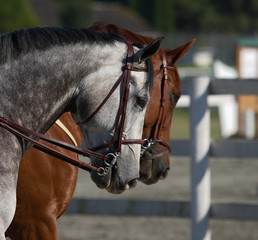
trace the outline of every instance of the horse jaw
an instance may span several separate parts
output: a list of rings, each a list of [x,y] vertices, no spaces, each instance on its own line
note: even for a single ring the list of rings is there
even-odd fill
[[[121,157],[122,159],[126,159],[126,161],[121,161],[117,160],[117,164],[113,167],[112,172],[111,180],[110,184],[106,189],[109,193],[119,194],[136,186],[139,176],[140,167],[139,160],[140,151],[140,145],[138,144],[129,144],[125,146],[122,146],[122,152]],[[127,170],[130,169],[130,171]]]

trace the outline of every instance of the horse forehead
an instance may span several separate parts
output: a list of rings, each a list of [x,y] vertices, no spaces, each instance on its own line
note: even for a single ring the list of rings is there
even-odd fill
[[[154,71],[154,72],[158,72],[160,70],[162,63],[162,59],[161,61],[162,57],[162,54],[160,50],[159,51],[157,54],[153,55],[151,59]]]
[[[133,86],[134,86],[139,90],[143,91],[149,89],[144,87],[146,84],[147,78],[147,74],[149,73],[142,71],[134,71],[132,72],[131,73],[131,78],[130,80]]]

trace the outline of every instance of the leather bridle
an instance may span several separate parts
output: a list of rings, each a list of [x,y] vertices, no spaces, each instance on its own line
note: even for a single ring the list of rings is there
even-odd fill
[[[155,125],[155,130],[154,128],[153,134],[149,139],[145,139],[146,143],[142,146],[142,150],[141,154],[143,155],[145,151],[150,148],[152,144],[158,143],[164,146],[167,150],[161,153],[151,155],[151,159],[159,158],[160,157],[167,152],[171,152],[171,148],[169,144],[160,139],[160,134],[162,126],[164,122],[165,116],[165,101],[166,103],[165,91],[167,83],[168,77],[168,70],[173,70],[174,72],[177,68],[173,66],[169,66],[167,63],[167,57],[164,49],[161,49],[162,53],[162,63],[160,67],[160,71],[155,75],[157,75],[163,72],[163,76],[161,80],[161,92],[160,107],[158,115],[158,118]],[[142,159],[144,158],[143,156]]]
[[[11,132],[18,136],[23,138],[33,143],[36,148],[47,153],[78,167],[88,171],[96,171],[100,175],[106,175],[115,163],[117,159],[121,152],[121,148],[122,144],[145,144],[147,140],[139,139],[135,139],[123,140],[123,134],[128,98],[129,96],[131,71],[147,71],[147,68],[140,68],[133,66],[133,57],[134,53],[133,48],[133,44],[128,43],[128,51],[126,64],[124,67],[123,73],[111,90],[102,102],[90,116],[80,124],[84,124],[90,121],[104,105],[120,84],[122,84],[122,94],[115,126],[114,134],[111,142],[94,148],[90,150],[75,146],[67,143],[44,135],[33,131],[23,127],[4,118],[0,116],[0,125]],[[39,142],[28,136],[30,135],[63,148],[84,156],[90,157],[91,156],[103,159],[105,166],[98,168],[86,163],[71,157],[53,149],[44,144]],[[116,146],[116,151],[113,153],[109,153],[104,155],[95,151],[104,148],[111,146]]]
[[[14,134],[27,140],[33,143],[34,147],[38,149],[73,165],[90,172],[95,171],[100,175],[106,175],[115,163],[121,152],[121,148],[122,144],[142,144],[141,156],[153,143],[158,143],[164,146],[169,150],[166,151],[171,151],[171,147],[159,138],[160,130],[164,120],[165,114],[165,87],[168,77],[167,70],[175,70],[176,68],[172,66],[168,66],[165,51],[162,52],[162,63],[159,74],[163,70],[163,76],[161,84],[161,101],[160,108],[153,136],[149,139],[131,139],[123,140],[123,132],[126,114],[127,104],[129,95],[131,71],[147,71],[147,68],[138,68],[133,65],[133,44],[128,43],[128,48],[127,61],[122,75],[102,102],[90,116],[79,124],[84,124],[90,121],[104,105],[120,84],[122,84],[122,94],[115,126],[114,134],[111,142],[102,145],[91,149],[86,149],[46,136],[23,127],[5,118],[0,116],[0,125]],[[89,157],[91,156],[103,159],[106,167],[95,167],[90,164],[78,160],[60,152],[28,136],[29,135],[76,153],[83,156]],[[116,146],[116,151],[113,153],[109,153],[104,155],[95,151],[111,146]],[[158,153],[158,157],[162,156]],[[155,159],[155,156],[151,157]],[[118,136],[118,141],[116,140]]]

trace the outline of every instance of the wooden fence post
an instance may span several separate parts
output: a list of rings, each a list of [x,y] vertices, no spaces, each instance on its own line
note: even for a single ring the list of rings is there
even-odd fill
[[[208,159],[210,144],[210,111],[207,102],[207,98],[209,93],[210,79],[207,77],[202,77],[198,78],[194,78],[191,82],[190,97],[191,97],[190,116],[190,138],[191,136],[190,145],[191,167],[191,218],[192,240],[211,240],[211,233],[209,227],[210,196],[210,172]]]

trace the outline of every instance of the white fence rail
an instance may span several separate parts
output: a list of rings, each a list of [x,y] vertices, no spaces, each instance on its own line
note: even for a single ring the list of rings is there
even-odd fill
[[[124,199],[120,200],[108,199],[96,199],[74,198],[71,202],[65,214],[89,214],[96,215],[135,216],[156,216],[185,218],[189,218],[191,215],[191,203],[187,201],[166,201],[146,200]],[[214,219],[220,220],[224,219],[231,220],[235,220],[258,221],[258,204],[230,203],[212,203],[208,214],[209,218]]]
[[[123,200],[73,199],[66,213],[125,215],[167,216],[176,217],[191,217],[192,225],[192,240],[207,240],[211,239],[208,221],[208,218],[219,219],[253,220],[258,222],[258,204],[223,204],[215,203],[211,204],[210,197],[210,172],[208,160],[208,156],[219,157],[231,157],[235,158],[248,157],[258,157],[258,141],[250,140],[226,140],[210,141],[210,123],[209,108],[207,102],[207,98],[209,94],[231,94],[235,95],[242,94],[258,94],[258,80],[253,79],[247,80],[236,79],[230,80],[203,78],[196,78],[192,79],[188,79],[182,82],[182,94],[187,94],[191,96],[190,111],[190,141],[178,140],[170,141],[173,148],[173,155],[191,156],[191,203],[187,202],[159,201]]]
[[[183,93],[188,92],[191,100],[190,105],[190,135],[189,150],[191,161],[191,216],[192,240],[210,240],[211,236],[209,226],[209,215],[211,208],[210,194],[211,190],[210,177],[210,171],[208,159],[212,152],[216,157],[216,154],[227,154],[227,157],[233,157],[237,155],[250,155],[253,157],[258,156],[258,144],[248,143],[249,151],[244,153],[246,150],[247,145],[246,144],[238,148],[235,147],[240,144],[236,142],[225,148],[227,142],[223,141],[223,145],[217,144],[210,145],[210,118],[207,100],[209,94],[232,94],[236,95],[241,94],[258,94],[258,81],[254,79],[250,80],[242,80],[238,79],[234,80],[224,80],[205,78],[196,78],[187,81],[188,87],[182,89]],[[177,149],[174,144],[174,149]]]

